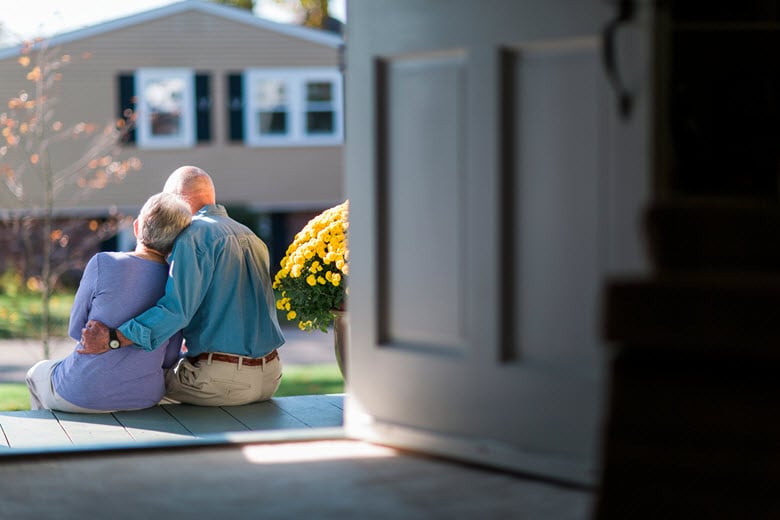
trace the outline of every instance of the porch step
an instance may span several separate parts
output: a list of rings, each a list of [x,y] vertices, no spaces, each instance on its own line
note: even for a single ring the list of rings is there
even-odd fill
[[[607,413],[602,458],[603,475],[595,515],[596,519],[741,518],[780,518],[780,352],[780,208],[775,205],[735,202],[657,204],[646,214],[651,256],[656,272],[649,278],[614,280],[605,288],[604,335],[612,347]]]
[[[654,280],[616,283],[607,289],[606,336],[616,344],[610,371],[608,414],[603,453],[603,475],[596,519],[718,518],[780,518],[780,424],[780,283],[775,276],[739,279],[727,277],[660,277]]]
[[[740,356],[752,355],[780,357],[780,273],[774,274],[716,272],[706,273],[697,272],[679,273],[660,273],[648,279],[634,279],[614,280],[606,287],[604,295],[604,336],[606,340],[634,350],[646,347],[656,351],[670,349],[680,353],[699,351],[701,355],[712,356],[717,354]]]
[[[696,201],[676,201],[656,202],[645,214],[644,226],[649,246],[647,251],[658,272],[682,271],[753,272],[780,273],[780,206],[775,202],[763,202],[734,200]]]

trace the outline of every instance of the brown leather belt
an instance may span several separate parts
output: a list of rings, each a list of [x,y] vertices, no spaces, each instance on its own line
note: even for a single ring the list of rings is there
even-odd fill
[[[278,353],[276,349],[261,358],[253,358],[217,353],[211,353],[205,352],[193,357],[188,357],[191,362],[207,360],[211,354],[212,361],[217,361],[238,364],[241,359],[241,365],[246,366],[259,366],[278,358]]]

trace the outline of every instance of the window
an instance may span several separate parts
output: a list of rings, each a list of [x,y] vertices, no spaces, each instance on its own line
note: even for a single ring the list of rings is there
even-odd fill
[[[158,148],[193,147],[195,140],[194,127],[195,119],[194,84],[193,71],[186,69],[140,69],[135,76],[136,108],[137,115],[136,124],[138,146],[146,148]]]
[[[336,69],[255,69],[247,71],[243,76],[246,105],[242,117],[245,142],[253,146],[340,144],[342,140],[342,77]]]
[[[211,76],[207,73],[194,73],[191,69],[141,69],[129,72],[123,72],[118,75],[118,117],[125,118],[130,110],[137,115],[136,125],[125,138],[125,143],[136,143],[141,148],[175,148],[192,147],[195,142],[202,143],[211,141]]]

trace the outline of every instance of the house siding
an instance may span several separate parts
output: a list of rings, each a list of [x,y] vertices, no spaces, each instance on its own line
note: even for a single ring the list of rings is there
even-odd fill
[[[115,118],[119,104],[118,75],[146,67],[187,67],[199,74],[209,74],[212,107],[210,133],[211,140],[183,149],[143,150],[132,145],[124,146],[122,157],[135,156],[143,162],[143,169],[130,173],[124,181],[93,192],[86,199],[75,187],[66,189],[55,204],[58,211],[77,211],[99,215],[107,214],[112,207],[135,212],[150,195],[162,189],[165,178],[176,167],[185,164],[198,165],[213,174],[219,201],[226,204],[241,204],[258,210],[289,211],[323,209],[343,199],[343,146],[332,146],[248,148],[228,140],[227,74],[255,67],[339,67],[339,49],[197,10],[186,10],[61,45],[58,55],[69,53],[74,59],[64,70],[58,96],[57,115],[65,124],[82,121],[104,124]],[[24,78],[26,71],[12,57],[0,61],[0,101],[4,103],[30,84]],[[51,150],[54,164],[68,164],[84,149],[84,144],[70,144]],[[3,191],[0,201],[2,208],[14,208],[15,201]],[[89,53],[89,60],[80,58]]]

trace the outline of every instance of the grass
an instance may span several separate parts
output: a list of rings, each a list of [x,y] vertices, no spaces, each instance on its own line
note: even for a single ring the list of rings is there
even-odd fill
[[[339,393],[344,392],[344,382],[337,365],[333,364],[323,364],[319,365],[299,365],[283,366],[284,374],[280,386],[275,395],[279,397],[299,395],[313,395]]]
[[[315,395],[333,393],[342,393],[344,388],[342,377],[336,364],[324,364],[322,365],[301,365],[285,366],[282,382],[275,396],[280,397],[300,395]],[[25,383],[0,383],[0,411],[17,411],[29,409],[29,394]]]
[[[0,411],[12,411],[29,410],[30,406],[28,389],[25,383],[2,383],[0,386]]]
[[[25,293],[12,296],[0,293],[0,338],[4,339],[13,338],[40,338],[42,327],[42,310],[41,295],[33,293]],[[74,294],[70,293],[52,295],[50,306],[51,320],[50,328],[52,337],[68,337],[67,329],[70,313],[74,298]]]

